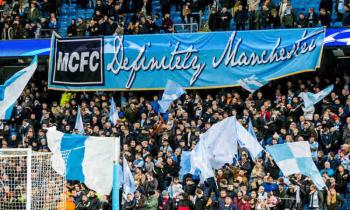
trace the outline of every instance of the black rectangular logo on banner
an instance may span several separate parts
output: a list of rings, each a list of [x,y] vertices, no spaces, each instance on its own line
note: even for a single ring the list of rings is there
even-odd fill
[[[76,86],[80,85],[89,86],[103,86],[105,81],[104,80],[103,50],[103,38],[86,38],[82,39],[56,39],[54,45],[55,43],[54,62],[54,66],[52,74],[51,83],[55,85],[71,85]]]

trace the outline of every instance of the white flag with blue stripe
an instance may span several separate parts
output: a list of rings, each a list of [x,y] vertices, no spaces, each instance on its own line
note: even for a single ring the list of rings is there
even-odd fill
[[[242,88],[243,88],[248,91],[252,93],[259,89],[268,83],[268,81],[261,78],[258,78],[254,75],[252,75],[252,76],[238,80],[238,84],[242,86]]]
[[[67,180],[76,180],[84,183],[89,188],[101,194],[108,195],[111,193],[113,181],[113,166],[115,160],[119,160],[120,148],[120,143],[119,138],[105,137],[99,137],[85,136],[74,134],[67,134],[57,131],[55,127],[47,128],[47,135],[48,145],[53,155],[51,159],[54,170],[63,176],[65,176]]]
[[[118,111],[116,107],[116,105],[114,101],[113,96],[110,100],[110,104],[111,104],[109,115],[109,119],[113,126],[114,125],[116,124],[116,123],[119,119],[119,115]]]
[[[186,91],[177,83],[171,80],[168,80],[161,100],[159,101],[158,102],[161,108],[161,112],[164,113],[165,113],[173,101],[177,99],[182,95],[186,93]]]
[[[4,84],[0,86],[0,119],[4,120],[8,120],[10,119],[13,108],[18,98],[19,98],[27,84],[37,68],[38,62],[37,56],[36,55],[29,66],[19,71],[9,78]]]
[[[134,194],[135,190],[134,178],[131,171],[127,161],[123,155],[123,192],[127,194],[129,193]]]
[[[304,93],[306,92],[301,92],[299,95],[303,100],[305,108],[307,109],[311,107],[320,101],[333,91],[334,87],[334,85],[331,85],[321,91],[315,94],[310,92]]]
[[[283,144],[272,145],[266,148],[269,154],[270,154],[285,176],[288,176],[296,173],[300,173],[311,178],[315,185],[320,190],[326,186],[320,174],[320,173],[312,159],[311,154],[310,146],[309,142],[305,141],[296,142]]]
[[[246,129],[237,121],[236,128],[236,132],[237,140],[240,146],[246,148],[249,152],[252,158],[254,159],[264,150],[263,148],[258,141],[255,135],[254,131],[247,132],[249,131]],[[250,130],[252,130],[253,129],[250,121]],[[253,132],[254,136],[250,133]]]
[[[84,134],[84,128],[82,119],[80,107],[78,107],[77,115],[76,119],[75,128],[79,133],[80,134]]]

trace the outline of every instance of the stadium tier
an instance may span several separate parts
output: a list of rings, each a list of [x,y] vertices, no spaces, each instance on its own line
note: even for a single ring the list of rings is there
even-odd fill
[[[323,26],[330,27],[349,26],[350,21],[348,0],[242,0],[200,0],[196,1],[186,0],[126,0],[37,0],[33,1],[27,0],[0,0],[0,31],[1,39],[9,40],[14,39],[29,39],[50,37],[54,30],[62,36],[72,37],[77,36],[91,36],[125,34],[148,34],[182,32],[213,31],[246,30],[286,28],[301,28]]]
[[[0,0],[0,84],[0,210],[251,210],[348,210],[350,206],[350,56],[349,2],[345,0],[301,0],[194,1],[162,0],[101,1],[87,0]]]

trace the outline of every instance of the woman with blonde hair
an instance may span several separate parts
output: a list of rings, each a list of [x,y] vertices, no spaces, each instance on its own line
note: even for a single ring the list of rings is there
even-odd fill
[[[257,200],[257,202],[255,206],[255,210],[266,210],[266,204],[264,198],[261,196],[259,196]]]
[[[326,205],[327,203],[327,209],[330,210],[336,210],[340,209],[343,205],[344,203],[344,199],[338,194],[334,188],[330,188],[328,191],[327,196],[327,200]]]

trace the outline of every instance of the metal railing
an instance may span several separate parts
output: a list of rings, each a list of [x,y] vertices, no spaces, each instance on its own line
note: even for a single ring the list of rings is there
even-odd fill
[[[183,33],[188,32],[190,33],[199,31],[198,30],[198,23],[189,23],[185,24],[173,24],[173,29],[174,33]]]

